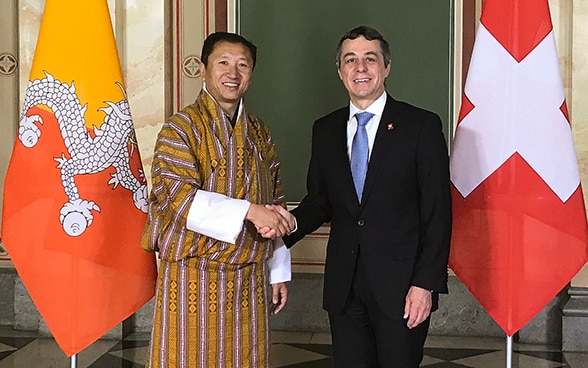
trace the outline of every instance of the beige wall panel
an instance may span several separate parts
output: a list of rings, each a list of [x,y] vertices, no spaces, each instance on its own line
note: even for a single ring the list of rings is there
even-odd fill
[[[17,4],[16,0],[2,0],[0,4],[0,43],[0,128],[1,133],[0,136],[0,192],[3,193],[4,185],[4,180],[12,149],[18,123],[18,65],[19,61],[18,44],[18,19]],[[0,240],[0,258],[7,257]],[[1,218],[2,212],[3,197],[0,193],[0,216]]]
[[[174,2],[172,19],[173,39],[172,70],[173,68],[174,87],[172,92],[174,97],[174,112],[187,105],[191,104],[195,99],[202,86],[201,72],[199,63],[202,44],[206,36],[214,25],[209,21],[215,18],[209,16],[213,11],[213,1],[204,0],[198,1],[178,0]]]
[[[576,149],[579,165],[585,201],[588,199],[588,104],[586,104],[586,95],[588,92],[588,68],[586,67],[588,63],[588,2],[581,0],[559,0],[562,2],[571,3],[570,7],[573,9],[571,17],[568,21],[572,27],[571,74],[571,115],[572,127],[574,135]],[[572,285],[578,287],[588,287],[588,266],[585,266],[583,270],[572,280]]]

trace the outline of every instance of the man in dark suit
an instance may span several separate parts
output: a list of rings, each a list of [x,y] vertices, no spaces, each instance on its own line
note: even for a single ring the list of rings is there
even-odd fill
[[[418,367],[423,357],[423,347],[428,332],[430,312],[437,308],[438,293],[447,293],[447,267],[451,229],[451,206],[447,150],[440,119],[436,114],[393,99],[385,90],[385,80],[391,70],[389,45],[377,30],[361,25],[341,37],[337,50],[338,73],[349,94],[351,104],[315,121],[312,135],[312,150],[307,179],[307,194],[293,213],[298,229],[283,239],[289,247],[326,222],[331,225],[327,249],[324,285],[323,306],[328,312],[331,328],[336,367]],[[289,217],[287,211],[276,210]]]

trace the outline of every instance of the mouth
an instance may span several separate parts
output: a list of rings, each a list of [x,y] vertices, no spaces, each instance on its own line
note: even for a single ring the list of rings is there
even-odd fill
[[[223,86],[230,88],[238,88],[239,86],[239,84],[238,83],[230,82],[222,82]]]
[[[354,79],[353,82],[356,83],[367,83],[372,80],[370,79],[372,78],[357,78],[359,79]]]

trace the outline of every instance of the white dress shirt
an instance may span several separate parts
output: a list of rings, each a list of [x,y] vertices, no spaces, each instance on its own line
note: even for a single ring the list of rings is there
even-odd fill
[[[349,158],[351,158],[351,149],[354,136],[357,130],[357,121],[355,117],[355,114],[362,111],[370,112],[374,115],[366,125],[366,129],[368,138],[368,145],[369,149],[368,154],[368,161],[371,156],[376,134],[385,106],[387,98],[385,90],[382,95],[371,104],[367,109],[361,110],[355,106],[350,102],[349,116],[347,126],[347,149]]]

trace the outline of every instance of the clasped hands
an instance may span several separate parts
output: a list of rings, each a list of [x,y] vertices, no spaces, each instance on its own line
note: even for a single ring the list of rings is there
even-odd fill
[[[246,219],[252,222],[261,236],[272,239],[281,237],[288,234],[294,230],[295,226],[295,220],[292,214],[282,207],[275,205],[251,204],[249,209],[246,215]]]

